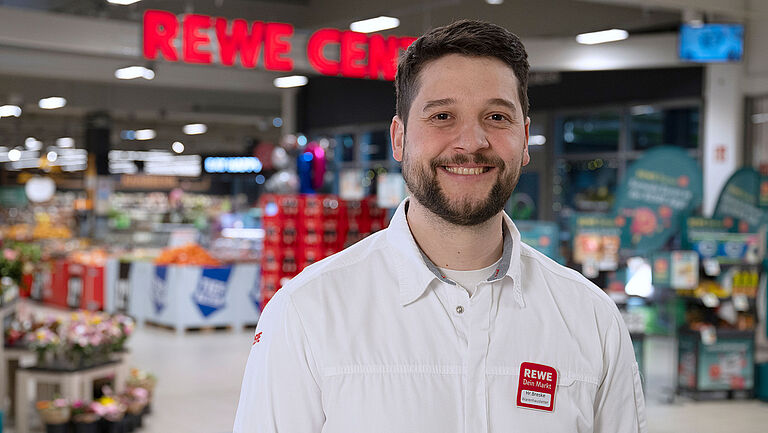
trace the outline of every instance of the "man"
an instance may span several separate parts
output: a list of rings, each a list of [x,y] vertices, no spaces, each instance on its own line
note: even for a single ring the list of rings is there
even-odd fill
[[[645,431],[644,400],[630,338],[616,306],[602,291],[576,272],[560,266],[521,242],[519,233],[503,209],[528,159],[527,53],[517,37],[500,27],[483,22],[463,21],[430,31],[410,46],[399,64],[396,81],[397,113],[391,124],[392,148],[412,195],[399,206],[388,228],[307,269],[279,291],[263,312],[248,362],[234,428],[235,433],[510,432],[585,432],[624,433]]]

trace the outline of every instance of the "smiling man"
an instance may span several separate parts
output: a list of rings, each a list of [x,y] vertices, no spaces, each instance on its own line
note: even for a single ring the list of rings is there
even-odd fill
[[[234,433],[465,432],[631,433],[646,431],[643,393],[629,335],[615,304],[599,289],[575,271],[560,266],[520,241],[519,233],[503,209],[530,158],[528,152],[527,54],[518,38],[499,26],[478,21],[462,21],[428,32],[411,45],[399,63],[396,81],[397,113],[391,124],[392,147],[412,196],[400,204],[388,228],[331,257],[309,267],[275,294],[261,317],[245,373]]]

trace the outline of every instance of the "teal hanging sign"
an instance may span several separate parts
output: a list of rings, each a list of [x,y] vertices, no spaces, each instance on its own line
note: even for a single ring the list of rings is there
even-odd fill
[[[644,254],[660,249],[680,228],[681,222],[701,204],[703,196],[702,171],[697,161],[688,155],[686,151],[675,147],[661,146],[648,151],[628,168],[625,178],[618,188],[614,208],[616,215],[627,219],[626,235],[622,237],[622,248],[636,254]]]
[[[767,201],[763,190],[768,188],[768,182],[764,182],[759,173],[754,168],[741,168],[731,176],[722,189],[714,213],[714,217],[722,219],[731,224],[736,221],[735,225],[736,231],[743,233],[756,232],[764,221],[765,217],[764,211],[761,207],[762,203]]]

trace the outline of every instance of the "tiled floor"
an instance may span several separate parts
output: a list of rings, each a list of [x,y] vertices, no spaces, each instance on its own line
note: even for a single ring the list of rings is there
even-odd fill
[[[227,433],[231,431],[245,363],[252,340],[252,331],[224,332],[178,336],[168,331],[149,328],[138,328],[130,343],[133,365],[154,372],[159,378],[154,401],[153,412],[142,431],[148,433]],[[756,401],[732,402],[694,402],[672,397],[670,392],[673,381],[672,344],[666,339],[649,340],[646,349],[647,371],[646,377],[649,427],[650,433],[720,433],[724,432],[755,433],[768,431],[768,404]]]

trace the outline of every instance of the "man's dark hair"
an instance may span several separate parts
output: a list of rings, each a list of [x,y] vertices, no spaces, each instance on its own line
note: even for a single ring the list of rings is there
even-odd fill
[[[529,66],[525,49],[519,38],[502,27],[488,22],[469,20],[460,20],[449,25],[435,28],[414,41],[399,59],[395,83],[397,100],[396,105],[396,113],[406,125],[410,107],[419,89],[418,75],[427,63],[449,54],[458,54],[476,57],[491,57],[499,59],[511,67],[519,83],[518,90],[523,116],[527,117],[529,108],[527,89]]]

